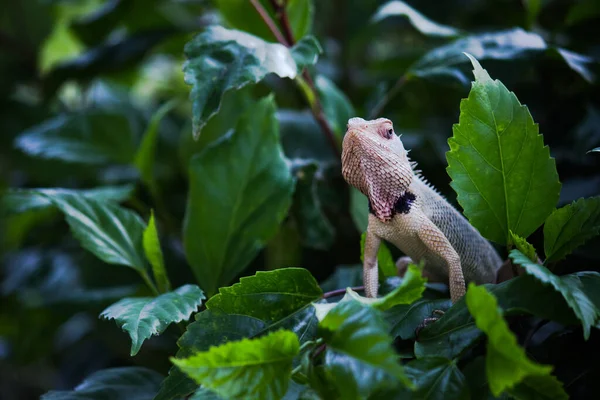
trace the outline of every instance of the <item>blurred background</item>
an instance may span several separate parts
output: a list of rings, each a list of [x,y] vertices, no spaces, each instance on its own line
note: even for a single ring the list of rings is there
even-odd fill
[[[205,127],[199,141],[192,140],[191,107],[182,70],[184,44],[210,23],[241,28],[274,42],[247,0],[22,0],[1,2],[0,11],[0,188],[63,188],[105,190],[147,219],[151,208],[156,210],[167,267],[173,286],[195,282],[184,255],[181,236],[188,187],[187,170],[188,160],[211,140],[225,132],[242,107],[238,96],[226,96],[222,112]],[[307,26],[325,49],[314,69],[326,114],[337,135],[343,134],[345,120],[352,116],[390,118],[425,176],[452,201],[456,199],[445,170],[447,141],[458,118],[460,99],[467,96],[472,76],[466,58],[458,59],[452,45],[461,39],[460,49],[469,49],[477,56],[482,45],[485,56],[478,58],[493,78],[500,79],[528,107],[555,159],[563,187],[559,205],[600,193],[600,153],[587,152],[600,145],[600,91],[598,86],[600,51],[600,0],[425,0],[405,2],[437,24],[433,28],[417,19],[385,14],[380,8],[386,1],[289,1],[300,10],[308,3]],[[0,239],[0,399],[33,399],[50,389],[70,389],[95,370],[114,366],[142,364],[165,374],[180,331],[176,327],[149,341],[135,358],[129,358],[129,338],[111,321],[98,320],[99,311],[123,296],[146,293],[133,270],[105,264],[78,246],[61,214],[43,202],[32,204],[24,200],[3,205]],[[363,201],[352,194],[340,175],[339,160],[308,109],[303,96],[292,81],[271,76],[258,85],[243,90],[250,100],[274,90],[284,150],[289,160],[310,160],[314,168],[304,171],[299,183],[310,196],[310,202],[297,200],[281,229],[243,274],[286,266],[301,266],[310,270],[319,281],[329,279],[338,266],[359,264],[359,242],[367,211]],[[135,157],[141,138],[148,129],[158,129],[153,184],[147,184],[136,168]],[[557,268],[559,273],[598,268],[598,240],[590,242]],[[541,237],[538,232],[529,239],[540,249]],[[152,119],[160,108],[165,117]]]

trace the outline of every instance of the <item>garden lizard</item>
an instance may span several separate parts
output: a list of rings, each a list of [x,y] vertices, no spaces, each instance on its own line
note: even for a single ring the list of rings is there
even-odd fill
[[[431,282],[443,282],[448,283],[453,304],[464,295],[466,283],[473,281],[478,284],[494,282],[502,261],[492,245],[450,204],[413,168],[417,165],[410,160],[401,140],[395,133],[391,120],[383,118],[369,121],[359,118],[351,118],[348,122],[346,135],[343,140],[342,159],[342,172],[346,181],[367,196],[369,201],[369,216],[364,249],[363,268],[363,278],[367,297],[377,297],[378,287],[377,253],[382,239],[395,245],[408,256],[400,259],[397,265],[401,276],[411,260],[425,262],[423,274]]]

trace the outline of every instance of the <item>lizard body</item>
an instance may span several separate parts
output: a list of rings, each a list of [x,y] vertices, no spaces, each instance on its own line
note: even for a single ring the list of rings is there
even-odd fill
[[[358,189],[368,197],[370,211],[365,243],[363,273],[366,297],[376,297],[378,288],[377,252],[382,239],[392,243],[414,261],[425,261],[424,274],[432,281],[448,283],[453,304],[464,295],[466,282],[472,281],[478,284],[494,282],[502,261],[493,247],[468,221],[416,172],[400,139],[394,132],[392,122],[384,118],[368,121],[361,118],[351,118],[348,123],[348,129],[343,141],[342,160],[342,173],[347,182]],[[408,259],[401,259],[399,269],[407,264]]]

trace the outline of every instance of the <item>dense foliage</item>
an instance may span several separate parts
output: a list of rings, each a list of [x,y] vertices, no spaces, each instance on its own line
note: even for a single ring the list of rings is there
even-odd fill
[[[594,398],[598,394],[600,368],[593,353],[600,340],[600,257],[596,251],[600,222],[600,94],[598,86],[600,8],[595,0],[499,1],[465,0],[387,1],[237,0],[25,0],[6,3],[0,16],[0,161],[1,213],[0,398],[5,399],[214,399],[378,399]],[[410,265],[404,278],[395,277],[398,249],[382,246],[378,257],[382,295],[377,299],[363,298],[361,252],[368,213],[367,199],[342,180],[339,156],[347,119],[354,116],[390,118],[424,174],[498,250],[518,277],[497,284],[469,285],[466,296],[452,306],[445,285],[426,283],[420,265]],[[422,320],[445,311],[440,319],[422,328]]]

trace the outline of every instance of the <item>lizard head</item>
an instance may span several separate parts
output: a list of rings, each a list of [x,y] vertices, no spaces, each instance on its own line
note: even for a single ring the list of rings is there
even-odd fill
[[[351,118],[348,122],[346,134],[343,141],[342,152],[342,172],[345,179],[349,184],[355,187],[369,198],[371,210],[377,218],[383,221],[389,221],[395,213],[395,205],[406,193],[414,175],[408,155],[399,137],[395,134],[392,122],[388,119],[384,118],[368,121],[361,118]]]

